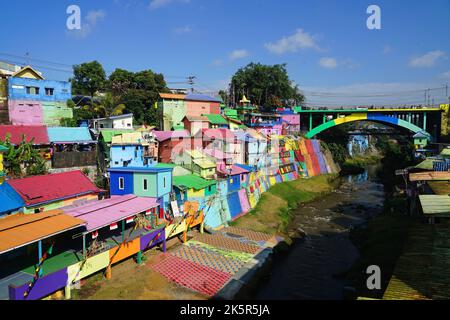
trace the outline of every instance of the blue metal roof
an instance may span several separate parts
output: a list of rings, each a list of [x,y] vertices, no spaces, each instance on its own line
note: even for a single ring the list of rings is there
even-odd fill
[[[89,128],[85,127],[48,127],[47,130],[50,143],[51,142],[67,142],[72,143],[89,142],[93,141],[93,140],[89,131]]]
[[[235,165],[244,169],[250,172],[256,171],[256,166],[252,166],[243,164],[240,164],[236,163]]]
[[[25,204],[21,197],[20,196],[6,181],[0,185],[0,214],[3,213],[7,213],[19,209],[25,205]]]
[[[154,167],[121,167],[111,168],[107,169],[107,171],[112,172],[138,172],[147,173],[145,172],[151,173],[164,172],[168,172],[173,170],[173,168],[169,167],[158,167],[152,166]]]
[[[220,100],[207,95],[201,94],[189,94],[185,96],[185,100],[201,101],[214,102],[221,102]]]

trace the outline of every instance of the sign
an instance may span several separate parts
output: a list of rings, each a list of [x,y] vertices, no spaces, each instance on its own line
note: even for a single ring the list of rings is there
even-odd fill
[[[182,217],[182,215],[179,210],[178,206],[177,201],[171,201],[171,206],[174,217]]]
[[[118,229],[118,224],[117,223],[113,223],[110,225],[110,229],[111,231],[114,230]]]

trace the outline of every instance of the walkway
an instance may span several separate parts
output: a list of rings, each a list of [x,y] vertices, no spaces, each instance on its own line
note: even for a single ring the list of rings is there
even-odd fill
[[[213,298],[229,283],[233,280],[242,282],[248,272],[256,265],[262,263],[278,242],[276,238],[266,234],[233,227],[228,227],[211,234],[190,233],[193,238],[172,251],[160,255],[158,261],[149,267],[175,283]]]

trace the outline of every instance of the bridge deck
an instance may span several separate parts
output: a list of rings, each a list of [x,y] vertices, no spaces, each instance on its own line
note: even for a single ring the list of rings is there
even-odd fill
[[[439,108],[416,108],[418,109],[410,108],[387,108],[385,109],[345,109],[341,110],[337,109],[317,110],[300,110],[297,112],[301,114],[304,113],[324,113],[328,114],[333,113],[369,113],[367,112],[374,113],[388,113],[411,112],[416,113],[416,112],[420,113],[425,112],[442,112],[443,110]]]

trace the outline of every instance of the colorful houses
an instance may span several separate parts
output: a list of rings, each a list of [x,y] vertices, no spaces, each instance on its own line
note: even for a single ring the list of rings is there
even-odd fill
[[[67,100],[71,99],[71,83],[63,81],[45,80],[42,75],[30,66],[26,66],[8,77],[8,106],[9,122],[15,125],[38,125],[59,126],[61,118],[73,118],[73,111],[66,105]]]
[[[275,134],[276,135],[282,135],[282,124],[281,115],[274,114],[256,113],[248,113],[244,115],[244,119],[243,121],[245,125],[256,130],[261,133],[267,135]]]
[[[216,174],[216,162],[213,158],[198,150],[194,149],[195,150],[185,150],[185,156],[181,162],[176,164],[178,164],[182,166],[203,178],[208,179],[213,179]]]
[[[164,163],[177,163],[177,158],[181,156],[184,152],[184,150],[191,150],[191,141],[189,132],[185,130],[180,130],[176,131],[152,131],[156,138],[159,143],[158,154],[158,161]]]
[[[220,100],[206,95],[198,94],[191,94],[185,95],[166,93],[160,93],[160,98],[158,102],[158,108],[160,116],[160,126],[163,131],[180,130],[185,129],[183,120],[186,116],[193,117],[200,117],[205,114],[220,114]]]
[[[110,151],[110,168],[119,167],[147,167],[155,165],[158,160],[158,143],[155,136],[151,133],[135,132],[128,133],[122,133],[113,137],[112,136]]]

